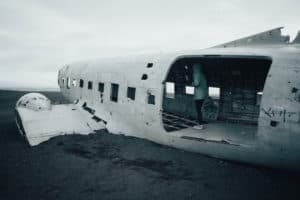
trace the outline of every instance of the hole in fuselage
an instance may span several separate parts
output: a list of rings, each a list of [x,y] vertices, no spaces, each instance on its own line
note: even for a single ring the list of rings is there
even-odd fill
[[[153,67],[153,63],[148,63],[147,66],[147,68],[152,68]]]
[[[270,121],[270,126],[275,127],[279,124],[278,123],[277,121]]]
[[[141,80],[147,80],[148,79],[148,75],[147,74],[143,74],[141,78]]]
[[[225,57],[218,56],[204,57],[183,58],[176,61],[171,67],[165,81],[165,89],[163,101],[163,122],[165,130],[169,132],[188,129],[198,124],[199,119],[198,114],[200,113],[204,122],[209,122],[205,127],[205,131],[209,131],[210,128],[215,128],[213,125],[226,128],[229,123],[233,126],[248,126],[253,127],[257,127],[261,102],[265,81],[272,62],[270,58],[266,57],[253,56],[245,57],[237,56]],[[209,95],[205,98],[201,111],[197,110],[195,104],[196,94],[200,87],[195,80],[195,70],[197,66],[201,66],[201,77],[204,76],[206,80],[206,84],[200,83],[206,87],[205,91]],[[169,94],[171,83],[171,89],[175,93]]]

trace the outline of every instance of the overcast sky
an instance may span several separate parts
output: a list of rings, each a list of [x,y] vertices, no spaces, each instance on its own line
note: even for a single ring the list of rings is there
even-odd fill
[[[153,52],[164,52],[178,50],[204,48],[276,27],[285,26],[284,34],[290,34],[293,38],[300,28],[300,0],[294,0],[184,0],[43,0],[0,0],[0,87],[14,86],[35,87],[57,87],[57,71],[64,64],[75,61],[89,58],[115,56],[138,53]]]

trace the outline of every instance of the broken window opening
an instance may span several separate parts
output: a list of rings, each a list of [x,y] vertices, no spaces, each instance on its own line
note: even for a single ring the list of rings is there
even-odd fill
[[[220,87],[209,87],[208,89],[208,93],[211,98],[214,99],[220,99],[220,93],[221,95],[220,91]]]
[[[80,79],[79,83],[79,87],[82,88],[84,87],[84,80],[82,79]]]
[[[104,83],[103,82],[99,82],[98,85],[98,90],[100,93],[100,102],[103,103],[103,99],[104,87]]]
[[[259,106],[260,106],[263,94],[262,90],[261,92],[260,90],[258,93],[257,91],[256,98],[256,105]]]
[[[93,82],[92,81],[88,81],[88,89],[91,90],[93,89]]]
[[[98,85],[98,90],[100,93],[100,102],[103,103],[103,99],[104,87],[104,83],[103,82],[99,82]]]
[[[105,92],[104,91],[104,83],[103,82],[99,82],[98,85],[98,91],[101,93]]]
[[[65,83],[65,78],[62,78],[61,81],[61,87],[64,87]]]
[[[250,126],[249,130],[249,134],[256,134],[258,121],[265,82],[267,76],[272,62],[271,58],[260,56],[234,56],[210,57],[200,56],[197,58],[183,58],[178,60],[172,65],[168,74],[165,80],[165,91],[162,104],[163,125],[166,131],[176,131],[191,128],[199,123],[197,122],[198,114],[201,114],[204,120],[208,122],[207,129],[212,128],[219,127],[223,135],[230,134],[230,127],[236,126],[238,130],[243,130],[245,126]],[[193,64],[200,64],[202,67],[203,74],[207,80],[207,91],[208,95],[204,102],[200,112],[196,109],[194,96],[196,88],[193,85],[194,78],[193,73]],[[174,98],[170,98],[170,93],[174,94]]]
[[[77,81],[78,80],[74,79],[72,81],[72,86],[75,87],[77,86]]]
[[[194,95],[194,87],[192,86],[186,86],[185,89],[185,94],[190,95]]]
[[[136,100],[135,99],[136,88],[132,87],[128,87],[127,90],[127,97],[132,100]]]
[[[70,89],[71,85],[71,78],[69,77],[67,77],[67,89]]]
[[[111,89],[110,100],[114,102],[118,102],[118,98],[119,84],[113,83],[111,85]]]
[[[154,95],[150,92],[146,93],[148,94],[147,103],[150,104],[155,105],[155,95]]]
[[[173,82],[166,82],[165,87],[166,97],[171,98],[175,98],[175,83]]]
[[[152,68],[153,67],[153,63],[148,63],[147,66],[147,68]]]

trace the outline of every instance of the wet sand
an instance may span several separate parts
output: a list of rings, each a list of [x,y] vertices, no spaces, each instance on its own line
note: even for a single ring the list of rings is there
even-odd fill
[[[0,200],[13,199],[23,200],[46,199],[86,199],[210,199],[299,199],[300,174],[293,172],[288,172],[224,161],[159,145],[145,140],[129,137],[113,135],[101,130],[88,136],[73,135],[69,136],[60,136],[52,139],[35,147],[30,147],[20,135],[14,122],[14,106],[19,97],[28,92],[0,91]],[[63,101],[61,95],[56,92],[42,92],[55,102]]]

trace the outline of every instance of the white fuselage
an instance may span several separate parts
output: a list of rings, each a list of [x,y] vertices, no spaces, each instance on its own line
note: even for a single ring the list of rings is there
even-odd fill
[[[106,129],[110,132],[116,134],[122,134],[147,139],[162,144],[215,157],[245,162],[270,166],[290,168],[298,168],[300,163],[299,154],[298,141],[292,141],[291,138],[300,139],[296,132],[300,132],[300,128],[298,119],[293,119],[288,126],[293,128],[286,128],[288,123],[283,124],[278,130],[272,128],[269,124],[270,120],[263,111],[260,112],[259,125],[253,129],[255,133],[252,138],[248,140],[242,139],[232,139],[223,135],[218,136],[220,132],[233,131],[241,129],[240,133],[243,134],[243,128],[233,125],[226,125],[226,127],[216,128],[217,126],[209,125],[205,131],[206,135],[191,128],[172,132],[165,131],[162,121],[162,107],[164,91],[164,81],[171,65],[177,60],[182,58],[202,56],[211,53],[209,49],[208,51],[197,55],[193,54],[190,56],[181,56],[168,55],[162,59],[149,58],[133,59],[127,62],[123,61],[103,62],[95,62],[79,63],[72,65],[65,66],[60,70],[58,78],[60,87],[62,92],[65,97],[72,101],[78,101],[77,107],[86,107],[95,111],[93,115],[106,122]],[[282,80],[277,80],[284,76],[284,80],[289,79],[294,82],[297,81],[297,76],[293,76],[287,67],[283,72],[282,65],[291,59],[284,56],[279,56],[277,61],[272,55],[266,55],[272,57],[273,63],[266,81],[264,92],[264,96],[262,101],[261,108],[267,108],[271,104],[270,108],[277,108],[282,101],[274,96],[282,96],[284,88],[287,84],[282,85]],[[245,51],[234,51],[214,50],[215,54],[219,53],[225,55],[254,55],[247,50]],[[290,103],[285,105],[289,112],[293,109],[297,111],[299,117],[300,103]],[[128,97],[128,87],[135,88],[135,96],[134,100]],[[278,88],[275,87],[280,84],[283,89],[277,93]],[[114,84],[118,86],[117,92],[112,90]],[[263,50],[251,50],[262,54]],[[103,88],[99,90],[99,82]],[[152,63],[152,67],[148,68],[149,63]],[[146,74],[147,79],[141,78]],[[282,55],[277,52],[273,55]],[[117,101],[114,99],[117,93]]]

